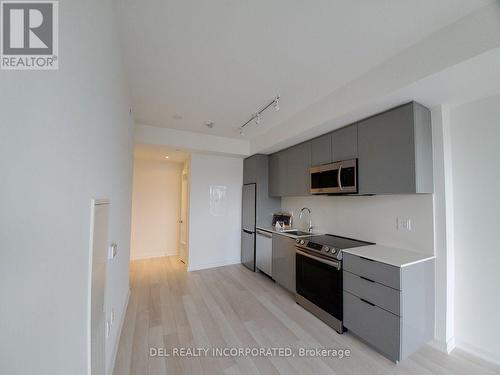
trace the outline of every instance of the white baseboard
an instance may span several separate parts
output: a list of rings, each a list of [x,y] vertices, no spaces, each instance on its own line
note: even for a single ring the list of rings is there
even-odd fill
[[[456,347],[455,341],[455,337],[451,337],[447,342],[440,340],[435,339],[428,344],[430,345],[438,350],[448,354],[450,354],[452,350]]]
[[[193,264],[189,263],[187,271],[188,269],[189,273],[191,271],[214,268],[224,266],[236,264],[240,264],[241,263],[241,259],[239,257],[238,259],[224,260],[213,262],[201,264]]]
[[[174,251],[172,252],[168,252],[160,254],[158,253],[147,253],[135,254],[131,254],[131,260],[137,260],[155,258],[171,256],[175,256],[178,255],[178,251]]]
[[[492,363],[496,365],[500,365],[500,357],[498,354],[494,354],[486,351],[471,344],[458,340],[456,346],[458,348],[466,352],[484,360]]]
[[[112,359],[108,375],[112,375],[114,370],[116,358],[120,341],[121,336],[124,323],[131,293],[129,288],[127,295],[125,303],[121,313],[120,323],[119,326],[115,343],[112,354]]]

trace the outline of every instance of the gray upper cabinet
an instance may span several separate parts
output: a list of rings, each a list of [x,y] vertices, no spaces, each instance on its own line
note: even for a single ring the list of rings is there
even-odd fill
[[[281,200],[276,198],[270,197],[270,183],[269,178],[272,174],[268,172],[272,164],[268,155],[256,154],[244,160],[244,184],[256,184],[255,187],[256,191],[255,196],[256,216],[254,220],[257,226],[269,226],[272,221],[272,214],[279,211],[281,207]]]
[[[280,152],[273,154],[269,157],[269,195],[275,197],[280,197],[286,195],[287,181],[286,182],[287,174],[286,155],[285,151],[280,151]]]
[[[257,183],[257,158],[254,156],[244,159],[243,174],[243,184]]]
[[[358,158],[358,184],[359,194],[400,194],[433,193],[432,133],[430,111],[419,103],[411,102],[324,135],[274,154],[270,156],[269,172],[270,194],[277,197],[286,196],[304,196],[310,194],[310,167],[343,160]],[[252,173],[250,172],[245,178],[251,178]],[[250,165],[248,171],[253,171]]]
[[[316,138],[311,141],[311,162],[312,166],[316,166],[333,162],[332,155],[332,135],[333,134],[329,133],[317,138]]]
[[[332,161],[334,162],[344,160],[353,159],[358,157],[358,124],[353,124],[335,131],[331,134],[332,142]]]
[[[306,142],[290,148],[286,150],[286,158],[287,170],[286,185],[287,187],[283,195],[290,196],[303,196],[310,195],[310,178],[311,156],[311,142]]]
[[[432,137],[430,111],[418,103],[412,102],[361,121],[358,125],[358,147],[359,159],[358,164],[359,194],[392,194],[433,193]]]
[[[310,194],[310,177],[309,170],[311,166],[311,142],[306,142],[271,155],[269,159],[269,194],[274,197],[291,196],[304,196]]]

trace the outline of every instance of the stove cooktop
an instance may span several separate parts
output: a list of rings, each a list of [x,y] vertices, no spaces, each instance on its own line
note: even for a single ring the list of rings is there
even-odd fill
[[[342,260],[342,250],[352,248],[375,244],[368,242],[345,237],[328,234],[325,235],[313,236],[297,239],[297,245],[308,250],[316,252],[328,257],[335,258],[338,260]]]
[[[326,246],[333,247],[339,249],[345,249],[363,246],[369,245],[373,245],[373,243],[357,240],[345,237],[328,234],[325,235],[315,236],[311,236],[303,239],[308,241]]]

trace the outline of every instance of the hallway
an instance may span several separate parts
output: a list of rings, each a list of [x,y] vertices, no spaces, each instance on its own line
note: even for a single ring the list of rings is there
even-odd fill
[[[133,261],[131,265],[131,294],[118,351],[114,375],[179,374],[345,374],[369,373],[374,374],[499,374],[499,368],[470,356],[459,350],[448,356],[427,346],[396,366],[349,334],[339,335],[295,303],[293,297],[262,274],[254,274],[240,265],[235,265],[188,273],[175,256],[153,259]],[[248,356],[215,358],[211,356],[189,357],[150,356],[150,350],[163,349],[165,353],[174,354],[173,348],[188,348],[260,347],[271,348],[290,348],[294,354],[301,348],[349,349],[351,353],[343,358],[311,357],[254,357]]]

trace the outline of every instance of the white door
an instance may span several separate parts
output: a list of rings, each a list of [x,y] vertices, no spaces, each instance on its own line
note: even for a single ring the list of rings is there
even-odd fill
[[[91,266],[91,285],[90,308],[90,329],[91,333],[90,342],[90,359],[91,375],[105,375],[105,339],[106,335],[105,316],[105,302],[106,269],[108,238],[108,226],[109,202],[105,201],[94,201],[93,210],[93,220]]]
[[[180,218],[179,222],[180,226],[179,256],[181,261],[187,264],[188,238],[188,195],[189,191],[188,178],[188,173],[183,172],[182,176],[181,191],[181,199]]]

